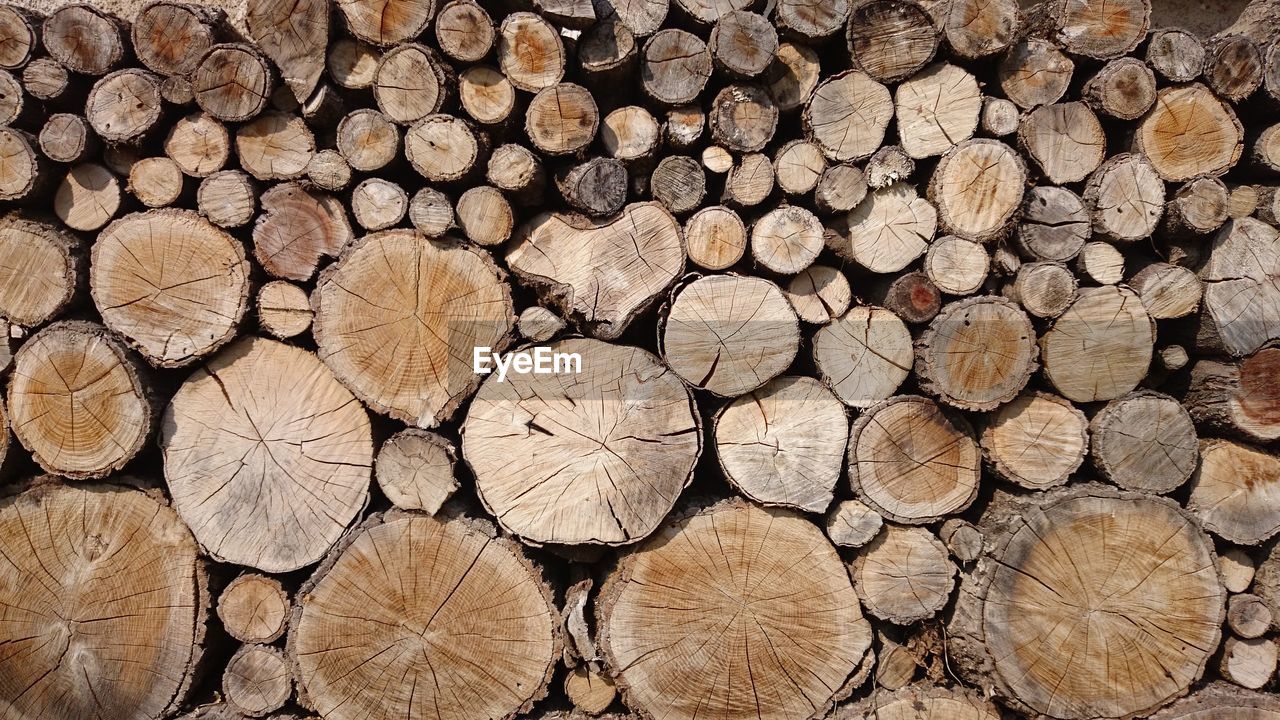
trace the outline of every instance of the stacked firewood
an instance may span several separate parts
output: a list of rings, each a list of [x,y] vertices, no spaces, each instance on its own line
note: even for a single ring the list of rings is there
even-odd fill
[[[1280,162],[1280,1],[1260,0],[1215,38],[1150,27],[1150,0],[868,0],[337,0],[253,0],[234,22],[216,7],[152,0],[127,18],[79,3],[42,15],[15,5],[0,6],[0,720],[361,719],[951,720],[1050,719],[1275,720],[1280,599]]]

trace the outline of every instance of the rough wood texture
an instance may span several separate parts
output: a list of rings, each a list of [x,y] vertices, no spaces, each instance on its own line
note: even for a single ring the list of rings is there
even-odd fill
[[[855,306],[818,331],[813,338],[813,357],[819,375],[847,406],[864,409],[892,396],[911,371],[913,360],[911,336],[902,320],[889,311],[879,307]]]
[[[1200,444],[1200,463],[1191,479],[1191,493],[1187,503],[1188,510],[1197,515],[1207,530],[1231,542],[1244,545],[1256,545],[1280,531],[1280,505],[1272,495],[1268,478],[1273,478],[1280,469],[1280,460],[1256,446],[1219,439],[1201,439]]]
[[[279,649],[258,645],[247,645],[240,648],[228,661],[222,677],[222,689],[228,705],[245,716],[252,718],[261,717],[283,706],[293,693],[293,682],[285,656]]]
[[[454,473],[456,451],[449,441],[435,433],[414,428],[401,431],[384,441],[378,452],[375,467],[378,486],[395,506],[407,510],[419,510],[435,515],[459,486]]]
[[[1155,326],[1135,293],[1127,288],[1105,286],[1081,290],[1078,298],[1041,338],[1041,359],[1046,377],[1061,394],[1077,403],[1114,399],[1134,389],[1147,371],[1153,352]]]
[[[1184,483],[1195,469],[1198,457],[1197,438],[1191,417],[1179,403],[1169,396],[1142,389],[1109,402],[1090,422],[1090,452],[1094,466],[1110,481],[1128,490],[1162,493],[1170,492]]]
[[[284,634],[291,609],[289,598],[279,581],[267,576],[251,572],[246,572],[238,576],[223,589],[218,598],[216,612],[224,627],[233,638],[246,643],[272,643]]]
[[[1173,182],[1185,181],[1199,175],[1222,175],[1239,160],[1243,147],[1242,129],[1239,120],[1231,107],[1216,97],[1203,85],[1194,83],[1189,85],[1164,88],[1158,93],[1155,105],[1139,124],[1134,140],[1135,148],[1146,156],[1162,179]]]
[[[78,239],[55,226],[19,213],[12,213],[0,219],[0,252],[6,259],[0,263],[0,316],[17,325],[31,327],[39,326],[62,313],[71,302],[78,288],[82,286],[86,269],[83,244]]]
[[[982,448],[985,456],[998,475],[1009,481],[1033,490],[1041,490],[1064,483],[1080,467],[1088,447],[1087,421],[1083,413],[1062,397],[1033,390],[1002,406],[990,415],[982,434]]]
[[[1036,334],[1024,312],[1010,301],[995,297],[977,297],[954,302],[945,307],[916,342],[916,369],[923,389],[955,407],[968,410],[990,410],[1012,399],[1020,392],[1037,366]]]
[[[1256,442],[1267,442],[1280,438],[1280,409],[1277,388],[1273,381],[1276,365],[1280,360],[1280,348],[1266,347],[1236,363],[1226,363],[1211,359],[1203,359],[1196,362],[1191,371],[1189,389],[1185,400],[1187,409],[1196,422],[1214,431],[1236,434]]]

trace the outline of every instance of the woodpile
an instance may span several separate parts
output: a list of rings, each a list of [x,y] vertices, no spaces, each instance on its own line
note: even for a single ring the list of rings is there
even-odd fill
[[[1153,25],[1152,0],[247,0],[242,14],[180,0],[81,2],[0,4],[0,720],[701,720],[1280,720],[1280,103],[1280,0],[1257,0],[1215,37]]]

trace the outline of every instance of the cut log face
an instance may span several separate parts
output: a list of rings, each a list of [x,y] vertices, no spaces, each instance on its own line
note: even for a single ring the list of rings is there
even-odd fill
[[[1056,40],[1069,52],[1101,60],[1109,60],[1133,51],[1145,39],[1150,22],[1151,8],[1149,0],[1121,0],[1115,3],[1108,0],[1061,0],[1049,11],[1055,15]]]
[[[287,572],[319,561],[366,503],[372,457],[369,418],[351,395],[313,355],[272,340],[250,338],[234,344],[196,372],[181,386],[165,412],[160,440],[165,460],[165,478],[177,509],[211,557],[272,572]],[[264,438],[258,428],[275,429]]]
[[[1064,184],[1082,181],[1105,160],[1106,140],[1101,124],[1089,106],[1081,102],[1071,102],[1038,107],[1025,115],[1019,126],[1019,143],[1040,167],[1045,177],[1052,183]]]
[[[865,548],[859,552],[851,568],[851,573],[858,594],[872,616],[900,625],[905,625],[932,617],[946,605],[954,585],[957,568],[949,558],[946,547],[927,529],[887,524],[879,535]],[[875,717],[884,717],[878,712]]]
[[[747,233],[741,218],[732,209],[722,206],[711,206],[698,211],[685,222],[684,233],[689,261],[711,270],[724,270],[735,264],[743,257],[747,243]]]
[[[997,140],[976,139],[960,143],[942,157],[930,181],[929,197],[937,207],[941,227],[950,234],[968,239],[985,242],[1001,237],[1009,228],[1015,213],[1021,205],[1027,176],[1025,164],[1012,148]]]
[[[245,121],[257,115],[264,108],[272,90],[270,70],[264,58],[249,46],[237,44],[221,44],[210,48],[192,75],[191,82],[196,102],[202,110],[220,120],[231,122]]]
[[[325,68],[324,55],[329,36],[330,4],[329,0],[308,0],[288,4],[255,0],[247,4],[245,22],[249,33],[279,70],[283,80],[298,102],[303,103],[311,96]]]
[[[844,231],[830,234],[827,239],[837,253],[858,263],[873,273],[890,273],[900,271],[925,252],[936,231],[938,214],[934,207],[928,200],[918,197],[915,188],[910,184],[902,182],[874,191],[846,217]]]
[[[84,232],[97,231],[109,222],[119,210],[121,203],[121,189],[117,177],[107,168],[95,163],[84,163],[72,167],[58,187],[54,199],[54,212],[67,227]],[[10,157],[7,168],[20,166],[23,160]],[[0,152],[3,152],[3,139],[0,137]],[[0,187],[8,185],[0,178]],[[35,178],[34,166],[31,180]]]
[[[976,130],[982,107],[982,98],[976,79],[968,72],[950,64],[938,63],[917,74],[899,85],[895,93],[895,110],[899,135],[903,150],[912,158],[919,159],[943,154],[956,144],[972,137]]]
[[[987,2],[980,0],[952,0],[944,27],[945,36],[952,51],[961,58],[974,59],[987,56],[1006,49],[1015,41],[1023,23],[1018,4],[1012,0],[998,0]]]
[[[643,46],[641,68],[641,84],[646,93],[659,102],[671,105],[677,105],[694,101],[704,88],[712,73],[712,58],[704,41],[691,33],[675,29],[667,29],[653,35]]]
[[[499,30],[497,41],[497,56],[504,75],[520,90],[536,93],[559,83],[564,78],[566,53],[558,32],[548,21],[532,13],[518,12],[507,16]]]
[[[400,147],[400,135],[394,124],[381,112],[367,108],[351,112],[337,126],[336,147],[355,171],[374,171],[386,166],[397,157]]]
[[[38,43],[37,33],[31,19],[22,11],[15,7],[5,7],[0,13],[0,35],[6,39],[0,51],[0,68],[16,70],[26,65]]]
[[[803,271],[790,280],[784,291],[793,308],[802,321],[814,324],[825,325],[846,312],[852,301],[852,291],[847,277],[838,269],[823,265],[814,265]]]
[[[1146,54],[1146,62],[1163,78],[1172,82],[1188,82],[1196,79],[1202,73],[1205,57],[1205,51],[1201,40],[1195,35],[1179,28],[1165,28],[1151,33]]]
[[[231,146],[229,133],[224,125],[207,114],[195,113],[177,121],[166,136],[164,147],[166,155],[175,161],[184,173],[193,177],[207,177],[225,166],[229,158]]]
[[[376,479],[382,491],[395,506],[407,510],[419,510],[435,515],[459,486],[454,474],[455,450],[448,440],[432,432],[413,428],[398,432],[383,443],[378,453],[376,463]]]
[[[871,717],[880,720],[1000,720],[1000,712],[993,704],[963,690],[919,687],[903,688],[891,694],[877,694],[870,699],[850,706],[838,707],[831,720],[864,720]]]
[[[718,459],[726,477],[746,496],[762,504],[788,507],[811,512],[822,512],[830,505],[843,460],[844,446],[848,436],[845,409],[837,397],[817,380],[805,377],[780,377],[761,388],[734,400],[716,416],[714,434]]]
[[[257,219],[253,233],[255,257],[267,272],[273,276],[299,281],[308,281],[313,276],[322,257],[336,257],[341,249],[352,240],[353,235],[341,202],[335,197],[307,190],[297,183],[283,183],[273,187],[261,196],[263,213]]]
[[[261,286],[256,297],[256,307],[259,323],[263,330],[280,339],[286,339],[300,335],[310,328],[313,316],[307,291],[297,285],[285,281],[275,280]]]
[[[1057,102],[1065,94],[1074,71],[1074,63],[1049,42],[1035,38],[1028,38],[1013,46],[1001,60],[998,73],[1001,88],[1009,99],[1024,109]]]
[[[781,0],[774,8],[774,21],[782,31],[805,39],[814,40],[832,36],[845,26],[850,10],[850,3],[846,0],[834,0],[822,3],[809,3],[802,0]]]
[[[237,170],[225,170],[214,173],[202,181],[197,192],[197,203],[201,214],[214,224],[221,227],[240,227],[251,220],[256,209],[256,188],[247,174]]]
[[[745,153],[758,152],[772,139],[777,128],[779,111],[771,97],[762,86],[751,84],[735,84],[726,87],[717,94],[708,113],[708,124],[713,139],[732,150]]]
[[[41,325],[54,317],[70,303],[84,276],[84,261],[81,242],[55,226],[14,213],[0,219],[0,253],[5,259],[0,265],[0,316],[15,324],[31,327]]]
[[[1206,529],[1228,541],[1245,545],[1255,545],[1273,536],[1280,528],[1280,459],[1258,447],[1221,439],[1205,439],[1200,441],[1200,463],[1191,481],[1191,494],[1187,502],[1188,510],[1200,518]]]
[[[1151,162],[1143,156],[1124,153],[1110,158],[1092,174],[1086,187],[1084,201],[1091,211],[1094,232],[1119,243],[1133,242],[1150,236],[1156,228],[1163,213],[1165,197],[1164,184]]]
[[[279,649],[258,645],[242,646],[229,660],[222,677],[222,689],[228,705],[248,717],[261,717],[283,706],[292,695],[293,682],[288,665],[283,653]]]
[[[1106,478],[1128,490],[1156,493],[1168,493],[1185,483],[1196,467],[1199,455],[1196,433],[1191,418],[1181,404],[1169,396],[1146,390],[1132,393],[1109,403],[1095,415],[1090,424],[1092,462]]]
[[[300,177],[306,170],[316,148],[314,136],[301,117],[280,113],[268,113],[242,126],[236,132],[235,145],[241,167],[258,180],[287,180]]]
[[[1159,93],[1155,105],[1141,122],[1135,136],[1135,147],[1146,155],[1161,178],[1173,182],[1182,182],[1200,175],[1220,176],[1233,167],[1239,159],[1243,150],[1243,141],[1241,125],[1234,111],[1204,86],[1197,83],[1162,89]]]
[[[158,77],[137,69],[126,69],[111,73],[98,81],[90,92],[85,108],[85,116],[97,134],[108,142],[135,140],[151,129],[160,118],[161,102]]]
[[[780,289],[772,282],[759,278],[725,275],[698,278],[676,290],[661,324],[659,345],[666,363],[689,385],[723,397],[735,397],[760,387],[787,368],[798,353],[800,338],[798,318]]]
[[[824,240],[824,229],[820,220],[809,211],[799,206],[785,206],[769,212],[754,224],[751,233],[751,247],[753,257],[758,264],[771,271],[786,275],[793,275],[812,265],[823,248]]]
[[[1153,355],[1155,327],[1136,294],[1128,288],[1105,286],[1081,290],[1078,298],[1041,338],[1041,354],[1045,375],[1062,395],[1076,402],[1092,402],[1117,398],[1133,390],[1145,375]]]
[[[367,2],[363,0],[335,0],[345,20],[345,27],[356,37],[366,42],[385,47],[406,41],[421,34],[435,15],[437,7],[435,0],[382,0],[378,2]]]
[[[1130,57],[1113,60],[1088,81],[1083,91],[1087,102],[1098,111],[1115,118],[1125,120],[1136,120],[1148,111],[1154,104],[1157,92],[1156,79],[1151,69],[1139,59]]]
[[[856,161],[867,158],[878,149],[884,140],[885,132],[894,112],[892,98],[887,88],[866,74],[858,71],[848,71],[828,79],[815,89],[803,114],[806,131],[832,162]]]
[[[982,435],[982,446],[985,456],[1001,477],[1029,489],[1039,490],[1062,484],[1079,468],[1088,449],[1088,422],[1083,413],[1062,397],[1033,390],[1000,407],[990,417]]]
[[[377,720],[432,715],[444,720],[463,720],[480,716],[507,719],[527,710],[543,695],[561,650],[557,613],[539,572],[514,541],[500,537],[488,523],[461,518],[446,520],[394,512],[368,522],[303,588],[289,634],[289,654],[295,659],[302,703],[330,720]],[[364,647],[416,646],[416,651],[390,654],[383,662],[368,662]],[[404,682],[418,689],[404,696],[386,697],[379,688]],[[422,558],[438,559],[424,568]]]
[[[1191,386],[1185,400],[1192,418],[1214,430],[1237,434],[1257,442],[1267,442],[1280,438],[1280,386],[1274,381],[1280,369],[1280,348],[1265,347],[1237,364],[1226,364],[1207,359],[1197,361],[1191,372]]]
[[[826,531],[832,542],[841,547],[861,547],[876,537],[883,525],[883,518],[874,510],[857,499],[841,501],[828,514],[825,521]]]
[[[234,638],[244,643],[270,643],[280,638],[285,632],[291,609],[288,597],[279,581],[267,576],[251,572],[241,574],[229,583],[218,598],[217,614],[227,632]]]
[[[806,104],[820,80],[820,61],[816,52],[808,46],[784,41],[779,46],[775,59],[765,71],[763,79],[770,93],[781,111],[793,110]],[[840,4],[841,0],[807,7],[825,9]],[[775,13],[775,21],[780,17]]]
[[[1137,273],[1129,280],[1129,284],[1138,294],[1149,315],[1156,319],[1168,319],[1184,317],[1195,312],[1199,307],[1203,291],[1200,281],[1190,269],[1166,263],[1153,263]]]
[[[1216,343],[1229,354],[1238,357],[1252,353],[1269,340],[1280,337],[1280,314],[1275,310],[1280,304],[1280,288],[1275,281],[1280,275],[1280,235],[1275,228],[1252,218],[1228,221],[1214,238],[1208,260],[1199,273],[1204,289],[1202,319],[1216,337]]]
[[[479,383],[472,364],[472,348],[485,347],[501,352],[515,321],[509,290],[491,259],[484,252],[449,241],[433,241],[411,230],[390,230],[368,235],[351,247],[320,276],[312,300],[316,316],[313,330],[320,356],[338,378],[373,410],[427,429],[449,417]],[[368,288],[387,287],[372,299],[365,298]]]
[[[939,30],[928,13],[920,4],[911,0],[869,0],[853,7],[848,28],[848,45],[855,66],[882,82],[896,82],[917,72],[933,58],[938,46],[940,35]]]
[[[1037,366],[1036,334],[1027,315],[1018,307],[1002,297],[976,297],[954,302],[946,306],[919,338],[916,345],[916,367],[923,390],[960,409],[986,411],[1012,399],[1021,391]]]
[[[190,211],[161,209],[126,216],[105,229],[93,245],[90,278],[92,297],[107,326],[127,339],[152,364],[161,367],[180,367],[202,357],[231,339],[248,306],[249,266],[241,243]]]
[[[120,23],[108,14],[89,5],[76,3],[62,7],[45,19],[42,28],[42,44],[51,57],[71,71],[87,75],[103,75],[122,60],[125,48]]]
[[[22,76],[23,89],[29,94],[36,98],[44,100],[55,100],[63,96],[70,86],[70,76],[67,70],[51,58],[35,58],[23,69]]]
[[[691,720],[701,714],[730,717],[746,714],[772,720],[824,714],[840,688],[859,666],[871,645],[871,629],[859,611],[859,602],[835,549],[816,527],[789,511],[762,509],[741,500],[729,500],[673,520],[651,540],[625,556],[603,591],[597,612],[604,653],[628,704],[649,715]],[[749,563],[760,572],[750,578],[734,570]],[[688,656],[704,652],[706,662],[688,663]],[[676,681],[688,691],[670,692]],[[787,669],[799,666],[808,670],[798,674]]]
[[[893,398],[870,408],[853,423],[849,440],[849,479],[856,496],[888,520],[912,524],[930,523],[967,508],[975,499],[980,479],[981,455],[972,428],[961,416],[944,410],[932,400],[918,396],[907,395]]]
[[[130,353],[101,326],[81,321],[65,321],[51,325],[24,342],[14,357],[13,377],[8,386],[7,407],[14,434],[44,470],[75,479],[102,477],[122,467],[138,453],[152,432],[154,415],[147,386],[143,382],[141,369]]]
[[[492,20],[487,11],[476,2],[469,0],[453,0],[442,7],[436,18],[434,31],[438,47],[452,58],[468,63],[478,62],[485,57],[494,46],[496,35]]]
[[[1040,497],[999,524],[1003,534],[989,562],[961,590],[961,602],[975,604],[964,612],[958,608],[948,629],[951,663],[974,671],[1019,709],[1069,720],[1145,715],[1187,690],[1200,676],[1220,639],[1225,596],[1215,569],[1213,547],[1198,525],[1172,503],[1138,494],[1114,492],[1098,486],[1085,486]],[[1151,629],[1135,636],[1134,626]]]
[[[171,716],[183,701],[192,678],[207,611],[202,597],[204,573],[192,536],[173,511],[142,491],[107,485],[72,486],[46,482],[0,504],[0,600],[7,611],[0,618],[0,635],[8,639],[0,668],[0,695],[14,717],[100,717],[154,719]]]
[[[690,478],[702,445],[699,424],[688,390],[651,355],[637,348],[611,345],[596,340],[576,339],[552,344],[551,352],[579,354],[582,373],[522,374],[499,381],[494,376],[481,387],[469,410],[463,433],[463,455],[474,474],[480,498],[503,527],[533,543],[618,545],[633,542],[651,534],[669,511]]]
[[[929,278],[942,292],[954,295],[966,295],[976,292],[985,282],[990,266],[990,257],[984,247],[978,243],[949,235],[938,239],[930,244],[924,263],[925,272]]]
[[[743,77],[753,77],[761,74],[776,55],[778,47],[778,38],[776,30],[769,20],[760,14],[739,10],[722,13],[716,22],[710,36],[709,47],[716,64],[732,75]]]
[[[407,160],[418,173],[432,183],[456,182],[465,178],[477,170],[481,152],[481,144],[475,132],[461,119],[445,114],[434,114],[427,116],[410,127],[404,138],[404,153]]]
[[[1280,703],[1273,694],[1253,692],[1225,682],[1214,682],[1179,700],[1153,716],[1153,720],[1275,720],[1280,717]]]
[[[622,214],[610,220],[598,221],[548,212],[534,217],[521,230],[506,255],[507,264],[518,277],[545,292],[552,303],[580,322],[589,333],[604,340],[618,337],[633,319],[682,273],[685,253],[679,226],[673,217],[657,203],[638,203],[627,206]]]
[[[813,340],[814,362],[821,377],[845,404],[855,408],[866,408],[890,397],[911,372],[914,357],[911,348],[911,335],[900,318],[882,307],[857,306],[818,331]]]

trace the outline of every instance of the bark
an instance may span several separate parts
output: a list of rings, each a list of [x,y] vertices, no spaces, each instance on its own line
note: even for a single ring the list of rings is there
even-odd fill
[[[1222,362],[1208,358],[1197,360],[1191,371],[1190,386],[1185,399],[1187,409],[1198,424],[1210,431],[1235,435],[1256,442],[1267,442],[1280,438],[1280,400],[1273,380],[1276,364],[1280,359],[1280,349],[1268,346],[1238,362]]]

